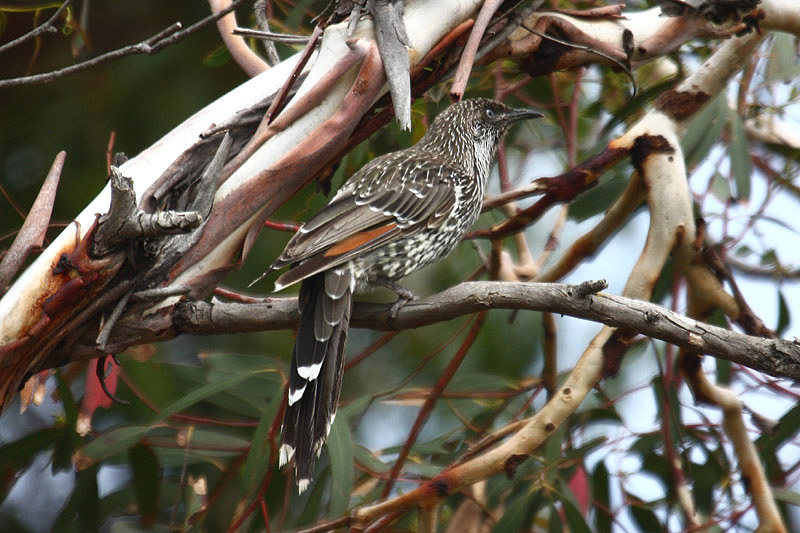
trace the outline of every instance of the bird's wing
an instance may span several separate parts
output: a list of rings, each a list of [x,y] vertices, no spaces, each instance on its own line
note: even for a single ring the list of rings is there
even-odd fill
[[[393,159],[383,160],[379,158],[352,177],[326,207],[305,223],[289,242],[281,255],[271,267],[275,269],[288,265],[295,266],[276,281],[276,288],[280,289],[324,270],[344,263],[356,255],[368,252],[401,236],[411,235],[424,229],[438,226],[447,218],[455,205],[456,194],[452,184],[459,172],[432,158],[405,164],[392,164]],[[364,175],[372,176],[368,181]]]

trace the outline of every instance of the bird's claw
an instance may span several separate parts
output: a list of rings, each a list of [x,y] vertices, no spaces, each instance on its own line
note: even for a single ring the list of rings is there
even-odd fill
[[[400,295],[397,300],[390,308],[387,314],[390,325],[396,318],[401,309],[410,301],[418,299],[418,297],[412,293],[409,292],[408,294]]]

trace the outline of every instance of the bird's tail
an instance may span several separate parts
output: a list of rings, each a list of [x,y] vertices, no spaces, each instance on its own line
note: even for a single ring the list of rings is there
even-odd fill
[[[298,302],[301,317],[291,363],[288,400],[282,430],[282,445],[280,449],[280,467],[295,457],[295,475],[300,494],[306,489],[312,477],[314,462],[326,440],[335,415],[341,387],[345,356],[345,346],[352,307],[352,296],[354,288],[354,275],[349,268],[342,267],[322,272],[302,281]]]

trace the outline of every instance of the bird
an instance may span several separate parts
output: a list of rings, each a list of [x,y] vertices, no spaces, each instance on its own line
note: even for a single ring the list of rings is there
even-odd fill
[[[275,281],[275,292],[300,281],[298,300],[300,319],[290,366],[288,397],[282,427],[282,444],[279,450],[279,468],[294,460],[294,472],[299,494],[305,491],[311,481],[315,460],[320,454],[335,417],[344,372],[345,348],[355,293],[376,286],[387,286],[399,295],[388,313],[392,319],[414,295],[395,282],[415,271],[448,255],[479,216],[489,174],[499,145],[513,122],[544,116],[536,110],[510,107],[492,99],[472,98],[453,103],[434,119],[425,135],[413,146],[377,157],[366,164],[344,183],[328,204],[301,226],[267,272],[291,267]]]

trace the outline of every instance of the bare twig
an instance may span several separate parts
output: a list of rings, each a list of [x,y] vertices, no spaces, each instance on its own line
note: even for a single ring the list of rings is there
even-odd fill
[[[286,34],[260,30],[256,30],[248,28],[237,27],[233,30],[233,34],[248,37],[256,38],[268,42],[288,44],[306,44],[309,40],[309,36]]]
[[[0,88],[48,83],[66,76],[87,70],[109,61],[132,55],[143,54],[152,55],[166,47],[176,43],[185,37],[214,22],[236,8],[247,0],[235,0],[229,7],[216,14],[208,16],[183,30],[180,22],[174,23],[165,29],[142,42],[117,49],[83,62],[50,72],[8,79],[0,80]]]
[[[452,379],[470,348],[473,344],[486,318],[486,310],[478,314],[467,336],[462,343],[459,349],[437,381],[435,386],[427,396],[425,401],[419,412],[404,444],[395,462],[381,496],[385,499],[390,493],[404,465],[410,451],[432,411],[436,402]]]
[[[610,54],[587,45],[573,43],[533,29],[524,24],[520,24],[522,28],[538,37],[552,41],[569,48],[580,50],[589,54],[593,54],[605,59],[622,70],[628,77],[633,87],[632,99],[636,97],[638,93],[638,86],[629,64],[624,62]]]
[[[0,45],[0,53],[19,45],[44,33],[54,33],[58,31],[56,27],[53,24],[58,17],[67,9],[71,3],[71,0],[65,0],[62,4],[46,22],[38,26],[29,32],[15,39],[4,44]]]
[[[132,292],[127,292],[116,304],[111,313],[106,319],[101,330],[96,339],[95,342],[99,350],[104,351],[109,338],[114,326],[118,321],[127,305],[127,304]]]
[[[253,10],[255,17],[257,26],[261,31],[270,32],[270,27],[268,17],[266,0],[257,0],[253,6]],[[266,40],[262,42],[267,62],[271,66],[275,66],[281,61],[274,41]]]

